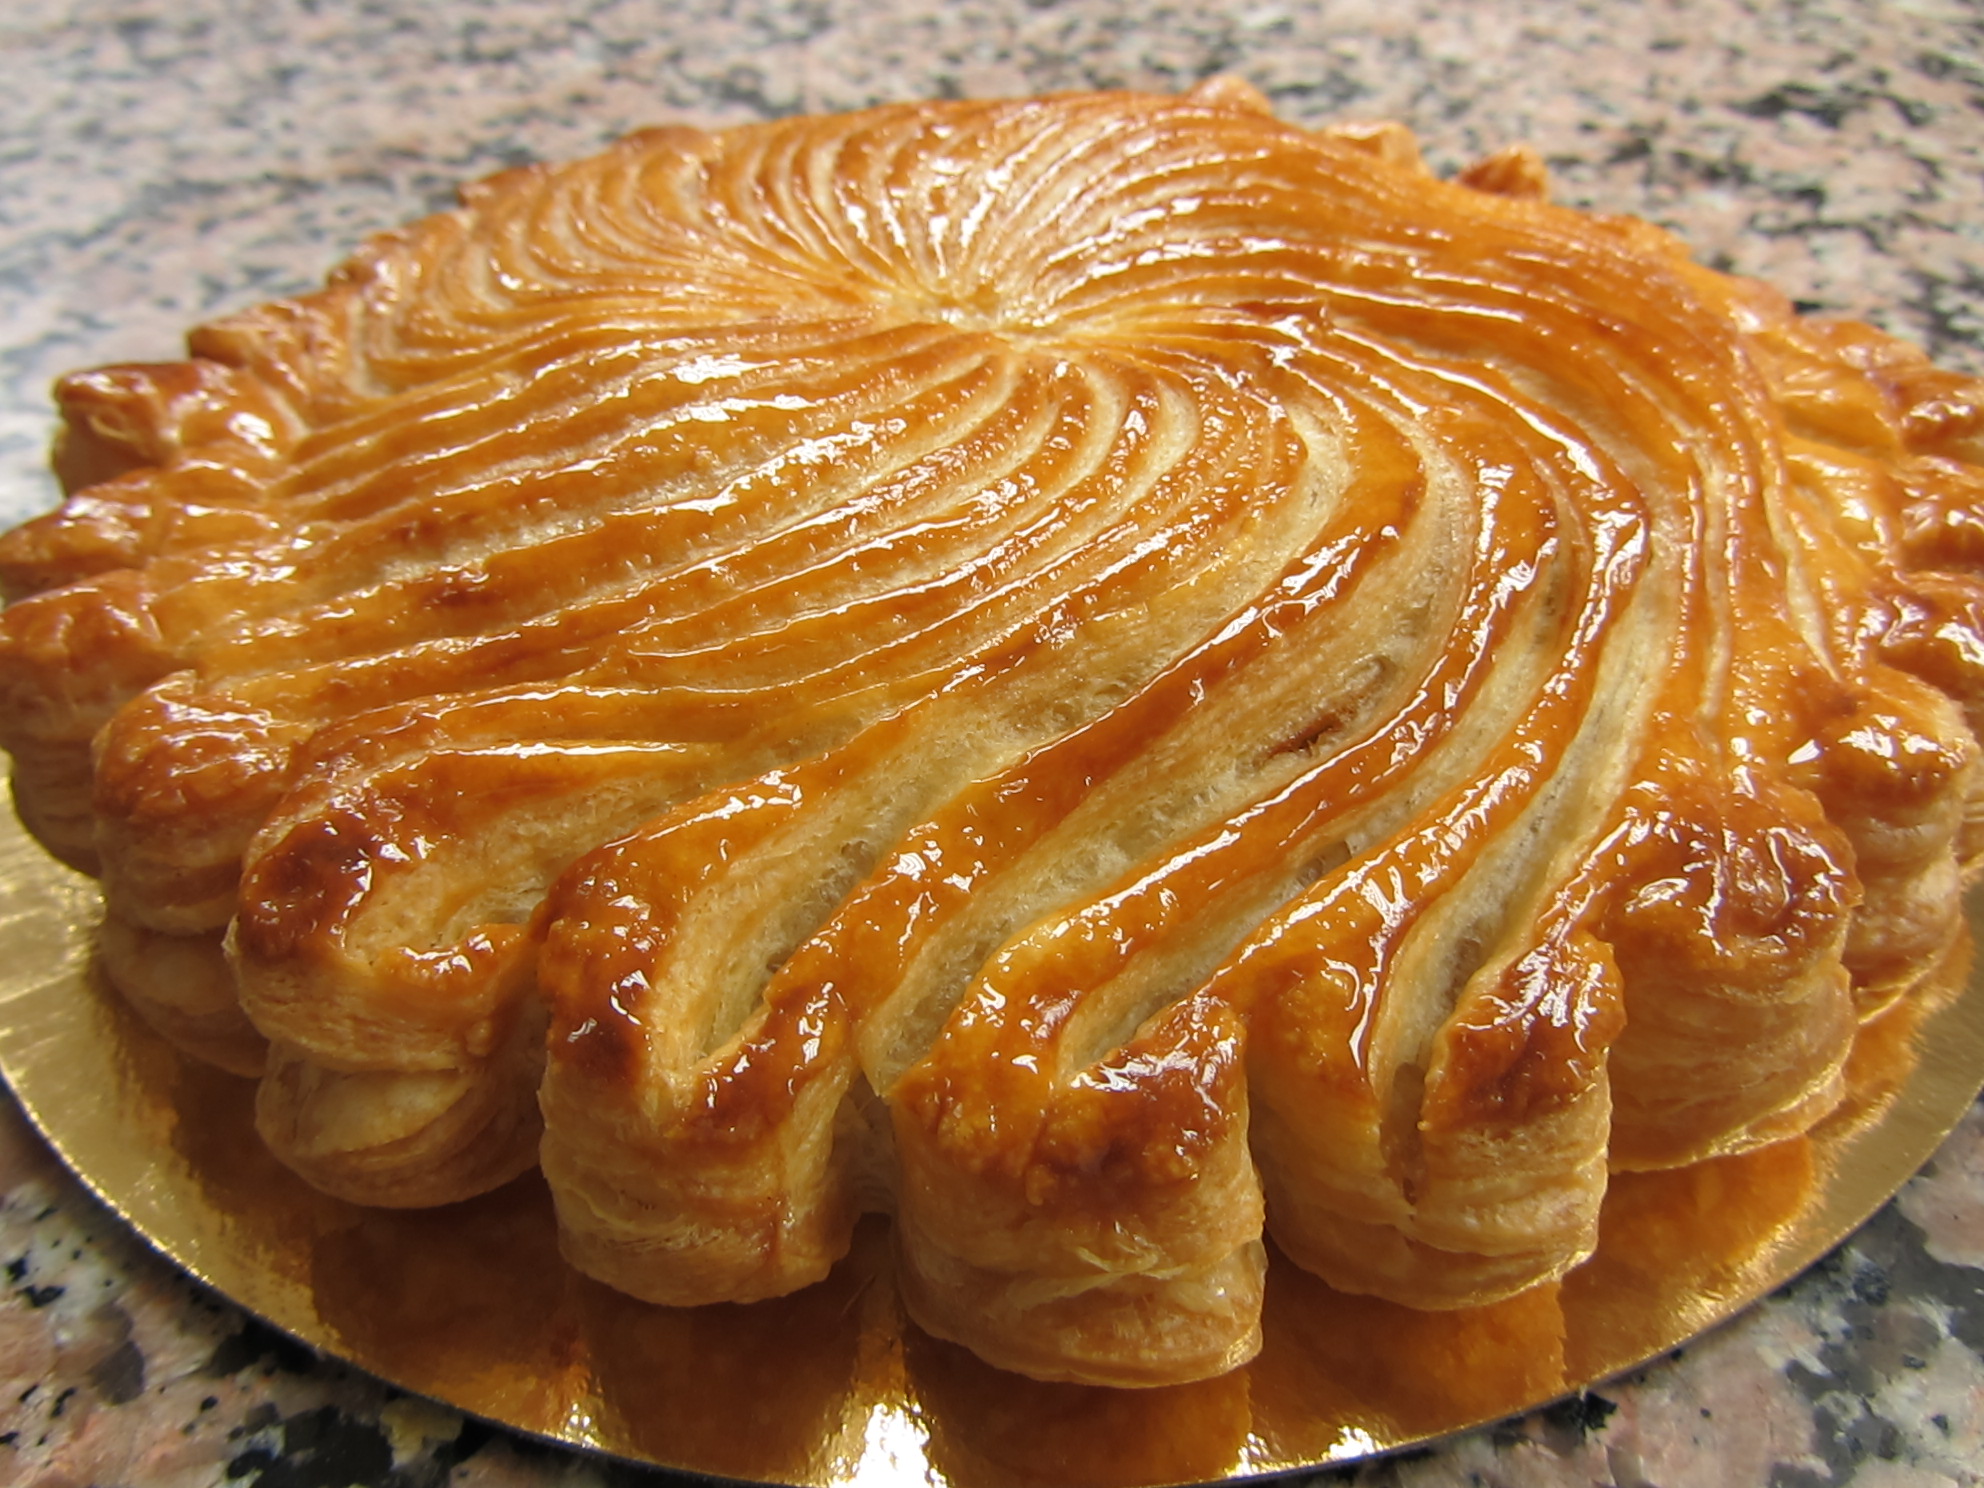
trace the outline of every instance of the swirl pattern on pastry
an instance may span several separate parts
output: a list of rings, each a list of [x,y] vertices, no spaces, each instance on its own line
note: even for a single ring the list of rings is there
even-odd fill
[[[1589,1252],[1608,1168],[1681,1164],[1800,1132],[1833,1106],[1857,1029],[1903,995],[1957,934],[1960,877],[1978,847],[1977,729],[1984,716],[1984,392],[1866,328],[1800,320],[1774,293],[1703,270],[1655,228],[1550,207],[1535,158],[1512,150],[1439,182],[1396,128],[1296,129],[1235,84],[1190,94],[905,106],[712,133],[656,129],[579,164],[518,170],[466,190],[463,207],[375,240],[321,291],[199,330],[188,363],[84,373],[63,384],[65,506],[1,540],[0,713],[23,816],[52,851],[103,876],[106,964],[133,1002],[183,1047],[259,1078],[263,1137],[310,1182],[365,1204],[442,1204],[543,1165],[573,1263],[635,1296],[677,1304],[774,1296],[824,1276],[864,1209],[892,1212],[911,1315],[999,1364],[1049,1378],[1156,1384],[1230,1369],[1257,1345],[1265,1224],[1287,1256],[1337,1285],[1424,1306],[1470,1306],[1560,1275]]]

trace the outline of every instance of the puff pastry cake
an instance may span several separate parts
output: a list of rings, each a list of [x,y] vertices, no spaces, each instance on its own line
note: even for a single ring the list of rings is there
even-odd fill
[[[1330,1284],[1428,1308],[1476,1305],[1557,1277],[1589,1253],[1608,1170],[1684,1164],[1802,1132],[1835,1105],[1854,1038],[1951,947],[1981,824],[1977,738],[1984,705],[1984,390],[1867,327],[1802,319],[1772,291],[1704,270],[1655,227],[1554,208],[1526,150],[1436,180],[1397,127],[1294,128],[1240,84],[1171,98],[1118,94],[898,107],[712,132],[658,128],[577,164],[518,170],[468,188],[460,208],[375,239],[322,290],[201,328],[181,364],[104,368],[61,383],[63,506],[0,541],[0,717],[21,815],[53,853],[102,877],[107,970],[149,1020],[188,1051],[258,1079],[262,1137],[311,1184],[366,1205],[443,1205],[542,1165],[572,1263],[633,1296],[674,1305],[770,1297],[823,1277],[863,1211],[890,1212],[910,1314],[996,1364],[1051,1379],[1154,1385],[1228,1370],[1257,1346],[1267,1235]]]

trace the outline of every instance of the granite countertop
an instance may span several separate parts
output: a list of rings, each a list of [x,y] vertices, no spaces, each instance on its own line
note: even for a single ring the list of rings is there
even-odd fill
[[[1771,280],[1806,308],[1865,317],[1925,345],[1945,364],[1984,373],[1984,5],[1975,0],[1616,3],[1222,0],[1208,7],[1160,0],[679,0],[675,3],[374,0],[356,7],[297,0],[61,0],[0,16],[8,78],[0,106],[0,523],[49,504],[47,383],[64,370],[113,361],[170,359],[193,322],[313,283],[360,237],[446,203],[456,182],[529,159],[573,157],[634,126],[673,119],[709,124],[894,99],[1123,85],[1175,90],[1219,71],[1248,77],[1300,122],[1351,116],[1405,120],[1443,172],[1510,141],[1529,140],[1549,160],[1560,200],[1652,218],[1681,232],[1704,262]],[[1565,1403],[1391,1459],[1315,1474],[1315,1481],[1379,1485],[1906,1487],[1984,1483],[1984,1115],[1975,1107],[1928,1166],[1859,1235],[1797,1282],[1675,1354]],[[58,1485],[590,1484],[650,1481],[648,1472],[524,1440],[320,1359],[204,1291],[151,1254],[58,1166],[9,1101],[0,1100],[0,1481]]]

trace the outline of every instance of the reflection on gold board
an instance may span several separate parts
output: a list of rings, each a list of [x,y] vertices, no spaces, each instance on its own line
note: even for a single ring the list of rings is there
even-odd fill
[[[1605,1201],[1599,1254],[1564,1281],[1491,1307],[1432,1314],[1338,1293],[1284,1262],[1271,1266],[1264,1348],[1253,1364],[1219,1379],[1147,1392],[1042,1384],[1001,1373],[906,1324],[895,1294],[886,1224],[865,1222],[850,1256],[823,1285],[754,1306],[670,1309],[635,1302],[573,1273],[559,1261],[548,1192],[534,1175],[467,1203],[429,1211],[365,1211],[314,1192],[269,1157],[252,1132],[252,1085],[181,1059],[101,986],[89,963],[95,887],[46,860],[9,820],[0,829],[0,1070],[70,1167],[153,1243],[205,1282],[305,1341],[413,1390],[530,1432],[655,1463],[746,1479],[804,1485],[899,1482],[975,1488],[1141,1488],[1344,1461],[1520,1411],[1606,1377],[1681,1342],[1793,1275],[1856,1226],[1932,1152],[1984,1080],[1984,996],[1969,984],[1967,951],[1934,986],[1869,1029],[1854,1057],[1849,1104],[1810,1136],[1672,1172],[1619,1175]]]

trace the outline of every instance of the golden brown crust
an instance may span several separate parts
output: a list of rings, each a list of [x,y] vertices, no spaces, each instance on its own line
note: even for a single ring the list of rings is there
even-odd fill
[[[1515,148],[1438,182],[1397,125],[1296,129],[1225,81],[1178,100],[1129,95],[900,107],[727,131],[651,130],[577,165],[510,172],[465,191],[463,207],[375,240],[324,289],[196,332],[187,363],[80,374],[62,385],[64,507],[0,539],[0,721],[23,816],[53,851],[103,874],[110,972],[169,1037],[261,1077],[263,1137],[312,1182],[365,1203],[444,1203],[542,1162],[573,1262],[624,1291],[669,1304],[773,1296],[824,1276],[863,1210],[892,1210],[912,1315],[998,1364],[1048,1378],[1146,1385],[1225,1371],[1257,1347],[1264,1235],[1336,1286],[1435,1308],[1488,1302],[1563,1273],[1589,1252],[1608,1167],[1677,1165],[1802,1131],[1834,1104],[1855,1035],[1945,953],[1964,871],[1984,850],[1984,391],[1867,328],[1801,320],[1772,292],[1699,269],[1656,228],[1553,208],[1540,160]]]

